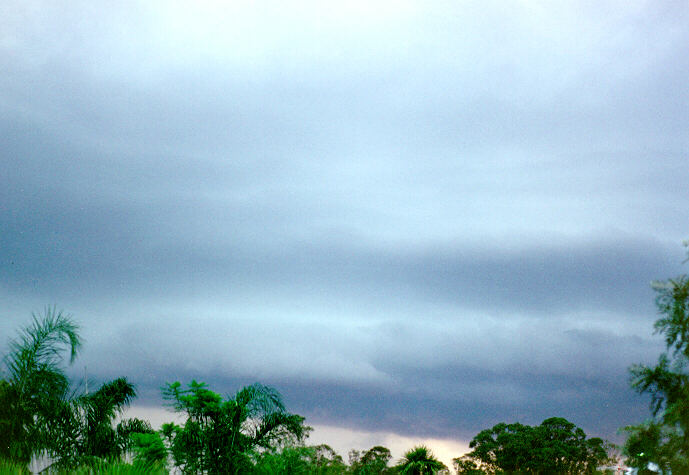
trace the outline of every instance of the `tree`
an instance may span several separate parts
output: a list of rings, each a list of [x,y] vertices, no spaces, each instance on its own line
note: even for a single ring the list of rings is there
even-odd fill
[[[130,433],[129,438],[131,442],[130,448],[134,456],[134,467],[165,467],[167,460],[167,450],[159,434],[154,432],[148,433],[138,431]]]
[[[313,460],[316,448],[303,446],[288,446],[277,450],[267,450],[256,454],[256,462],[251,471],[254,475],[308,475],[317,473],[313,464]]]
[[[647,393],[651,395],[650,408],[652,418],[644,423],[634,426],[629,426],[624,429],[629,435],[623,450],[627,458],[627,464],[633,467],[645,469],[651,461],[665,471],[670,470],[674,473],[689,473],[689,277],[684,275],[674,279],[654,283],[653,287],[656,292],[656,305],[661,316],[654,324],[655,333],[663,334],[667,350],[661,354],[655,366],[635,365],[630,368],[630,384],[640,394]]]
[[[482,466],[490,470],[517,471],[525,464],[525,459],[532,452],[531,441],[532,428],[518,423],[509,424],[501,423],[491,428],[479,432],[469,444],[473,450],[467,457],[478,462]]]
[[[534,427],[517,423],[509,424],[501,423],[476,435],[469,445],[474,450],[462,458],[454,459],[455,465],[470,473],[474,470],[488,472],[555,474],[576,474],[595,473],[597,467],[614,461],[610,455],[610,445],[598,437],[587,439],[584,431],[565,419],[556,417],[544,420],[540,426]]]
[[[311,447],[313,449],[312,456],[312,473],[315,475],[334,475],[344,473],[346,470],[346,466],[341,456],[327,444],[323,444]]]
[[[292,445],[285,446],[279,449],[265,450],[255,453],[255,465],[251,472],[256,475],[340,475],[347,472],[347,467],[344,463],[342,457],[335,452],[330,446],[323,444],[316,446]]]
[[[356,450],[350,451],[350,472],[355,475],[379,475],[389,473],[391,470],[388,464],[392,457],[390,450],[388,448],[380,446],[374,446],[362,454]]]
[[[443,463],[436,459],[430,450],[424,446],[418,446],[406,452],[403,457],[396,466],[399,473],[407,475],[430,475],[435,474],[439,471],[447,468]]]
[[[681,448],[677,445],[680,440],[676,435],[674,428],[667,427],[662,424],[651,420],[635,426],[629,426],[624,429],[628,435],[623,451],[627,457],[626,464],[630,467],[639,469],[641,474],[651,464],[655,464],[666,471],[673,471],[677,473],[684,473],[682,462]]]
[[[467,456],[463,456],[458,458],[453,459],[453,464],[456,471],[458,475],[484,475],[487,473],[481,467],[481,465]]]
[[[119,424],[116,430],[113,426],[114,418],[123,411],[137,395],[134,386],[123,377],[112,381],[104,383],[97,391],[91,394],[86,394],[77,399],[77,409],[82,419],[83,426],[82,431],[83,453],[92,456],[106,458],[119,457],[128,446],[128,437],[130,432],[152,431],[150,427],[132,427],[133,423],[129,421]]]
[[[611,446],[600,438],[587,438],[583,430],[572,423],[563,418],[554,417],[547,419],[539,426],[535,428],[536,437],[540,450],[536,453],[541,456],[537,463],[541,467],[547,467],[548,473],[578,473],[595,473],[598,466],[613,462],[609,454]]]
[[[81,464],[91,462],[95,459],[106,460],[119,459],[134,448],[130,436],[134,434],[155,434],[149,423],[135,418],[122,420],[115,426],[115,420],[136,396],[135,387],[125,378],[119,378],[102,384],[97,391],[76,397],[67,402],[61,407],[58,437],[60,449],[55,455],[58,468],[73,468]]]
[[[68,395],[69,382],[62,367],[65,352],[69,355],[69,363],[73,362],[81,346],[81,340],[78,334],[79,328],[69,316],[57,311],[53,308],[46,308],[42,317],[32,314],[32,324],[20,331],[17,337],[9,343],[9,352],[4,359],[7,377],[0,384],[0,456],[21,463],[28,463],[33,455],[38,455],[45,452],[53,453],[61,449],[56,444],[55,431],[58,426],[57,415],[62,413],[62,408]]]
[[[77,396],[70,388],[70,383],[64,372],[63,364],[68,354],[70,364],[74,361],[81,346],[78,328],[70,316],[54,308],[47,308],[42,316],[32,315],[33,321],[10,342],[9,352],[4,358],[7,380],[0,380],[0,457],[26,465],[33,456],[48,455],[62,468],[73,468],[82,462],[121,457],[130,447],[129,435],[134,432],[153,432],[149,424],[138,420],[123,421],[114,429],[112,425],[115,417],[135,396],[134,387],[124,377],[104,384],[94,393]]]
[[[184,391],[179,382],[168,384],[163,390],[163,397],[169,401],[175,411],[186,413],[187,418],[183,426],[167,423],[162,429],[176,465],[183,473],[247,473],[252,467],[252,452],[272,449],[303,440],[310,429],[303,424],[304,418],[287,412],[277,391],[257,383],[240,389],[234,396],[224,399],[218,394],[206,388],[205,384],[192,381]]]

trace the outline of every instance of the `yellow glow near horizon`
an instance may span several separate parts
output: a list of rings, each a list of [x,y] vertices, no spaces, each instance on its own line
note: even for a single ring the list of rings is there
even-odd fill
[[[314,429],[307,443],[315,445],[324,443],[329,445],[347,461],[348,452],[353,449],[364,451],[376,445],[387,447],[392,453],[391,465],[395,464],[408,450],[416,446],[424,445],[430,449],[436,457],[448,466],[448,468],[452,468],[452,459],[459,457],[470,451],[468,442],[450,439],[414,437],[396,434],[392,432],[376,431],[354,430],[340,427],[320,425],[313,425]]]

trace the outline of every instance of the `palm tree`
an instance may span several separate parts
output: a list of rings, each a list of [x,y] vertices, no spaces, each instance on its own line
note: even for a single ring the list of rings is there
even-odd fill
[[[176,411],[187,413],[187,420],[182,428],[173,424],[165,424],[162,429],[176,464],[184,473],[244,473],[251,468],[251,455],[253,450],[276,448],[289,441],[302,440],[309,429],[303,425],[303,417],[287,413],[278,392],[273,389],[259,384],[255,384],[242,388],[233,396],[225,400],[218,394],[206,388],[205,384],[192,381],[188,390],[181,390],[179,382],[169,384],[163,391],[165,397]]]
[[[427,447],[423,446],[418,446],[406,452],[404,456],[397,465],[399,473],[407,475],[431,475],[435,474],[439,471],[447,468],[444,464],[437,459]]]
[[[95,393],[76,396],[70,389],[70,383],[63,370],[64,357],[69,354],[69,363],[74,362],[81,345],[78,328],[70,316],[49,306],[41,317],[32,314],[33,322],[18,333],[17,337],[10,341],[9,352],[4,358],[6,379],[0,380],[0,458],[27,465],[33,456],[48,455],[62,468],[71,468],[88,459],[118,458],[129,449],[129,433],[153,433],[149,423],[135,419],[123,421],[114,429],[112,424],[114,420],[135,396],[134,386],[123,377],[104,384]]]
[[[119,434],[112,425],[116,416],[120,414],[130,403],[132,399],[136,397],[135,387],[125,378],[120,378],[104,383],[96,392],[81,396],[78,401],[83,411],[85,425],[84,430],[84,452],[89,455],[99,457],[118,457],[124,448],[121,433]]]
[[[73,362],[81,345],[81,341],[78,334],[79,327],[72,321],[71,317],[48,307],[41,318],[32,313],[33,323],[20,331],[17,337],[10,341],[10,350],[3,360],[7,377],[0,384],[0,456],[21,463],[28,463],[32,456],[55,449],[53,433],[55,426],[55,418],[68,394],[69,382],[62,368],[65,352],[69,353],[69,363]]]
[[[150,423],[136,419],[127,419],[120,422],[117,426],[113,428],[114,420],[130,403],[136,395],[135,387],[125,378],[119,378],[102,384],[97,391],[74,398],[62,406],[60,414],[60,421],[56,435],[60,449],[54,454],[57,461],[56,465],[63,468],[72,468],[83,463],[89,463],[95,460],[117,460],[130,449],[129,435],[133,433],[153,433]]]

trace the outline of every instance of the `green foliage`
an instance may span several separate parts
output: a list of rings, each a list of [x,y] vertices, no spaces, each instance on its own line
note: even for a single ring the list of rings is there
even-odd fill
[[[251,454],[261,450],[274,450],[302,440],[310,429],[303,425],[303,417],[287,413],[278,392],[271,388],[258,384],[242,388],[233,396],[225,400],[218,394],[206,388],[205,384],[192,381],[184,391],[179,382],[168,384],[163,390],[163,396],[177,412],[186,413],[187,417],[184,425],[167,424],[163,426],[162,433],[169,446],[175,465],[184,473],[248,473],[253,467]]]
[[[430,475],[435,474],[440,471],[447,468],[443,463],[436,459],[430,450],[424,446],[418,446],[406,452],[403,457],[396,466],[398,473],[408,475]]]
[[[144,433],[138,431],[130,434],[131,446],[134,453],[134,466],[141,467],[156,465],[165,466],[167,459],[167,450],[159,433]]]
[[[453,464],[456,471],[458,475],[485,475],[487,472],[482,469],[480,464],[470,458],[471,457],[464,456],[462,457],[453,459]]]
[[[689,278],[685,275],[667,281],[654,283],[653,287],[657,293],[656,304],[661,317],[654,323],[655,332],[664,335],[667,350],[661,354],[655,366],[635,365],[630,368],[630,384],[638,393],[651,395],[650,407],[652,419],[639,425],[625,427],[628,437],[623,450],[629,466],[644,469],[651,461],[665,471],[670,470],[674,473],[689,473]]]
[[[26,459],[20,455],[20,449],[24,444],[21,443],[24,435],[24,426],[22,421],[31,413],[27,414],[17,411],[19,404],[17,390],[12,384],[5,380],[0,380],[0,455],[7,459],[9,465],[9,460]]]
[[[322,444],[321,445],[309,447],[312,449],[311,461],[312,469],[311,473],[315,475],[332,475],[344,473],[346,470],[346,466],[341,456],[334,451],[328,444]]]
[[[117,460],[132,449],[130,435],[137,433],[154,433],[149,423],[136,419],[127,419],[114,426],[115,419],[129,404],[136,395],[134,386],[124,378],[119,378],[112,381],[104,383],[98,390],[90,394],[84,394],[67,402],[61,407],[60,422],[55,431],[59,448],[52,455],[57,459],[55,465],[64,468],[71,468],[92,460]]]
[[[74,360],[81,345],[77,326],[69,316],[57,311],[53,308],[47,308],[43,316],[32,315],[32,324],[20,331],[17,337],[10,342],[9,352],[3,360],[8,378],[0,383],[0,457],[19,462],[28,463],[32,455],[59,450],[55,445],[56,440],[54,432],[69,389],[69,382],[62,367],[64,353],[68,353],[70,363]]]
[[[124,378],[119,378],[105,383],[94,393],[81,396],[78,400],[78,404],[83,420],[82,436],[84,453],[93,456],[104,458],[120,456],[126,447],[129,433],[134,430],[144,430],[151,431],[150,427],[139,427],[131,422],[120,423],[118,430],[113,429],[114,418],[127,406],[136,395],[134,386]]]
[[[650,463],[655,463],[665,471],[672,471],[676,473],[689,473],[689,467],[686,462],[686,458],[681,455],[681,437],[676,428],[671,426],[667,426],[655,421],[648,421],[635,426],[624,427],[628,435],[624,448],[624,452],[627,456],[626,462],[627,466],[643,469]]]
[[[137,445],[139,440],[148,440],[153,441],[156,436],[164,449],[160,435],[153,430],[149,422],[135,418],[120,420],[115,429],[115,439],[121,455],[128,453],[132,453],[136,455],[141,447]],[[142,439],[138,436],[146,436],[151,435],[151,439],[146,437]]]
[[[539,426],[534,427],[517,423],[509,424],[501,423],[482,431],[471,441],[470,446],[474,451],[453,461],[467,473],[496,473],[501,472],[512,473],[577,474],[596,473],[596,467],[615,461],[609,456],[611,446],[600,438],[587,439],[584,431],[564,418],[548,418]]]
[[[169,473],[164,464],[155,463],[143,464],[131,464],[115,459],[104,460],[102,459],[94,459],[91,461],[85,462],[76,467],[56,472],[60,474],[91,475],[95,474],[104,475],[166,475]]]
[[[667,348],[672,350],[674,354],[680,354],[689,358],[689,278],[684,275],[676,279],[671,279],[666,282],[655,283],[655,288],[658,293],[656,303],[659,313],[664,316],[655,322],[654,327],[656,332],[664,335]]]
[[[297,446],[291,446],[276,450],[271,450],[263,451],[256,456],[256,461],[252,473],[259,475],[310,475],[316,473],[313,463],[314,455],[315,451],[313,447]]]
[[[300,445],[283,447],[279,449],[269,450],[263,450],[255,454],[255,465],[251,473],[259,475],[271,475],[276,474],[293,475],[340,475],[344,473],[349,473],[341,457],[329,446],[324,444],[316,446],[306,446]]]
[[[123,377],[104,384],[94,393],[77,396],[70,392],[70,383],[64,372],[63,365],[66,359],[73,363],[81,344],[77,326],[70,317],[49,307],[42,317],[34,315],[31,325],[21,331],[9,346],[10,351],[4,358],[7,380],[0,380],[0,457],[25,465],[35,456],[49,456],[55,461],[51,469],[74,469],[81,464],[118,459],[129,450],[130,443],[129,434],[136,432],[153,432],[148,423],[136,420],[123,421],[113,428],[114,420],[135,396],[134,386]]]
[[[390,450],[385,447],[379,446],[374,446],[368,450],[361,456],[358,451],[350,451],[350,473],[357,475],[379,475],[391,473],[392,471],[388,464],[392,457]]]
[[[0,474],[7,475],[27,475],[31,473],[27,467],[25,463],[16,462],[4,459],[0,459]]]

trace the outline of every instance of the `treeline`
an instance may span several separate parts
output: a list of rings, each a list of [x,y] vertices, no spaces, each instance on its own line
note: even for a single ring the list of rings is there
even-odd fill
[[[28,473],[28,464],[38,459],[47,461],[42,473],[120,473],[287,474],[424,474],[451,473],[426,447],[412,448],[394,464],[389,449],[377,445],[363,452],[350,451],[347,462],[328,445],[309,446],[306,442],[310,429],[302,416],[288,412],[277,390],[260,384],[250,385],[225,398],[199,382],[167,384],[161,394],[173,410],[183,415],[184,424],[166,423],[156,432],[147,420],[118,418],[136,396],[135,386],[124,377],[104,383],[92,393],[72,386],[64,371],[65,363],[74,361],[81,347],[78,327],[70,316],[49,307],[41,317],[33,315],[33,321],[10,341],[0,381],[0,473]],[[629,436],[622,450],[627,465],[649,473],[689,473],[689,277],[683,276],[654,284],[660,317],[655,324],[656,331],[664,336],[667,348],[655,366],[635,365],[630,370],[632,386],[637,392],[651,394],[651,418],[639,425],[623,428]],[[477,434],[470,443],[471,452],[453,460],[453,469],[459,474],[594,474],[617,462],[614,446],[599,438],[587,438],[583,430],[565,419],[555,417],[534,427],[517,423],[498,424]]]

